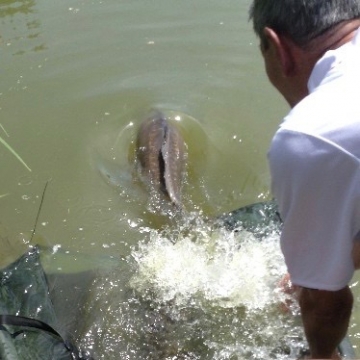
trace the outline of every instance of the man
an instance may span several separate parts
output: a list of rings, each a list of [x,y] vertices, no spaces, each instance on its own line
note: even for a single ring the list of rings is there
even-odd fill
[[[360,0],[254,0],[250,12],[255,31],[260,39],[260,46],[269,80],[288,102],[291,108],[273,139],[268,155],[274,195],[278,202],[284,225],[281,237],[281,245],[292,283],[296,291],[301,311],[304,328],[310,351],[309,359],[339,359],[336,348],[346,334],[352,309],[353,297],[348,285],[360,260],[360,68]]]

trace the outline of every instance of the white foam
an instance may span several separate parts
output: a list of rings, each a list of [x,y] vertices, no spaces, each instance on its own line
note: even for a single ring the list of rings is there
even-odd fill
[[[153,231],[148,243],[142,243],[133,255],[138,265],[138,270],[131,280],[131,286],[143,294],[150,290],[157,301],[164,302],[172,300],[181,305],[185,305],[197,297],[223,307],[230,307],[245,306],[249,309],[260,309],[279,300],[275,288],[278,281],[285,272],[285,268],[277,237],[271,236],[264,240],[255,239],[250,233],[243,231],[238,233],[221,231],[217,231],[210,234],[203,233],[194,240],[192,236],[180,238],[175,244],[165,236]]]

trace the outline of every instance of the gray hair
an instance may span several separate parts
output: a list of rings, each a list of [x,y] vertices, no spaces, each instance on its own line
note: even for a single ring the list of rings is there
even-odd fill
[[[264,27],[270,27],[279,34],[288,36],[295,43],[300,46],[304,46],[312,40],[343,21],[360,18],[360,0],[253,0],[249,14],[253,22],[254,31],[260,38],[262,44],[267,47],[267,42],[263,34]]]

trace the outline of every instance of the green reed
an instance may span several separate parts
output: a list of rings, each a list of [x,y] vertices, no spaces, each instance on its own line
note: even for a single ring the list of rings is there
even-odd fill
[[[0,135],[0,143],[2,143],[8,151],[10,151],[23,165],[27,170],[31,172],[32,170],[30,168],[20,156],[1,136]]]

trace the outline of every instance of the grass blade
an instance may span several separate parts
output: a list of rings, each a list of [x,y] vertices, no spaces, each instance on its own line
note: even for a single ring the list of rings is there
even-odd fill
[[[9,136],[9,135],[1,123],[0,122],[0,127],[6,135],[8,138]]]
[[[31,172],[32,171],[24,161],[16,152],[0,135],[0,143],[1,143],[17,158],[24,166],[27,170]]]

